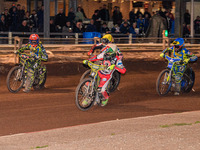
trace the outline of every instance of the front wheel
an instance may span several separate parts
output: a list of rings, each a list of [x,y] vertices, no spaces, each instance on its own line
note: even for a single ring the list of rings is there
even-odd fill
[[[88,78],[89,78],[91,70],[91,69],[87,70],[83,73],[83,74],[80,79],[80,83],[83,79]]]
[[[85,111],[91,108],[93,105],[95,98],[95,96],[93,88],[93,79],[89,78],[86,78],[82,80],[78,85],[75,92],[76,95],[75,100],[76,105],[80,110]]]
[[[16,66],[12,68],[9,72],[7,76],[7,77],[6,81],[8,90],[12,93],[17,93],[22,88],[24,83],[24,79],[22,75],[23,71],[22,72],[22,67],[18,66]]]
[[[167,69],[166,69],[162,71],[159,75],[157,79],[156,85],[156,89],[157,93],[161,96],[165,96],[170,90],[172,82],[170,81],[166,81],[168,80],[169,72],[171,72]]]

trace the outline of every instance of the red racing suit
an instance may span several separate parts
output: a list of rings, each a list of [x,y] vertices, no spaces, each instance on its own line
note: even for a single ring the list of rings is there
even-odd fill
[[[100,44],[95,47],[93,45],[93,51],[89,51],[92,52],[98,47],[99,48],[101,48],[101,53],[99,55],[91,57],[91,58],[88,60],[93,62],[98,61],[103,61],[103,65],[109,66],[108,67],[108,69],[102,70],[98,72],[99,78],[100,76],[99,92],[103,97],[105,100],[108,99],[109,99],[109,94],[107,90],[108,84],[110,80],[111,79],[114,72],[116,70],[123,74],[127,71],[126,70],[122,63],[122,60],[123,56],[121,52],[117,47],[115,44],[112,44],[110,43],[106,45]],[[104,55],[109,48],[111,48],[115,51],[116,55],[116,56],[111,59],[113,60],[104,60]]]

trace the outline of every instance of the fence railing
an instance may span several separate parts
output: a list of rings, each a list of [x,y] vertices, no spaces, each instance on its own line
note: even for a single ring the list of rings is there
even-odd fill
[[[51,45],[60,44],[91,44],[99,42],[99,38],[83,38],[83,34],[81,33],[52,33],[50,34],[51,38],[43,38],[43,33],[41,32],[42,33],[37,33],[41,36],[40,40],[41,40],[43,44],[53,44]],[[151,43],[158,44],[156,43],[163,44],[163,48],[168,47],[173,40],[175,39],[173,35],[169,35],[168,37],[160,37],[162,38],[154,37],[145,37],[145,35],[123,34],[112,34],[114,38],[114,42],[117,44],[137,44],[148,43],[146,44]],[[25,44],[28,43],[28,36],[33,33],[29,32],[23,32],[25,33],[19,32],[0,32],[0,44],[10,44],[8,45],[14,44],[16,48],[21,46],[21,44]],[[192,38],[187,37],[189,38],[184,38],[186,43],[196,44],[200,44],[200,37]]]

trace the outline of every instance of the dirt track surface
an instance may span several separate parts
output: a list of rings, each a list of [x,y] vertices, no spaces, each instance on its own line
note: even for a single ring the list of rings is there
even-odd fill
[[[86,112],[83,112],[77,109],[75,105],[75,89],[79,81],[79,79],[84,70],[80,64],[72,64],[74,63],[67,64],[47,65],[49,71],[46,88],[40,91],[32,91],[28,94],[23,93],[22,91],[16,94],[9,93],[5,84],[5,75],[1,75],[0,82],[0,136],[5,135],[28,132],[32,132],[57,128],[104,121],[145,116],[149,116],[158,114],[175,113],[197,110],[200,110],[200,85],[199,87],[200,79],[200,72],[199,70],[200,66],[198,62],[192,65],[196,74],[196,83],[194,87],[195,91],[187,94],[183,94],[177,97],[170,94],[165,97],[159,97],[156,92],[155,87],[156,80],[159,73],[166,65],[163,61],[152,62],[134,61],[125,61],[125,65],[127,69],[127,75],[122,76],[120,85],[118,90],[111,94],[109,102],[106,107],[94,107],[90,110]],[[77,69],[71,71],[70,68],[75,68]],[[80,66],[79,70],[75,67]]]

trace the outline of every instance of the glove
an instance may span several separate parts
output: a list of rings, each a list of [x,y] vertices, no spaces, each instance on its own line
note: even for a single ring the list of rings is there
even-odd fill
[[[113,70],[115,66],[116,65],[112,65],[107,68],[109,70]]]
[[[88,65],[88,60],[83,60],[83,64]]]
[[[30,51],[35,53],[36,52],[36,48],[31,47],[30,50]]]
[[[191,60],[189,59],[184,59],[184,61],[182,61],[186,64]]]
[[[162,54],[161,52],[160,57],[164,58],[165,54],[163,52]]]
[[[91,49],[88,53],[88,57],[89,56],[91,55],[93,51]]]
[[[19,54],[19,51],[14,51],[14,54]]]

